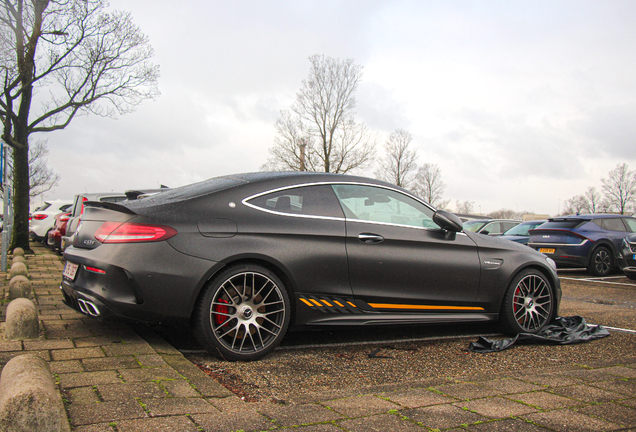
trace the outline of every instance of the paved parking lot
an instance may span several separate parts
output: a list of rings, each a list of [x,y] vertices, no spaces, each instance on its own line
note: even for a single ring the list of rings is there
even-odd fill
[[[213,431],[290,429],[302,432],[325,431],[522,430],[635,430],[636,422],[636,335],[622,330],[612,331],[611,337],[586,344],[567,346],[524,345],[500,353],[476,354],[466,350],[475,334],[496,333],[495,326],[395,328],[388,332],[370,329],[292,334],[300,343],[287,343],[262,361],[249,363],[225,363],[201,354],[188,341],[183,349],[201,368],[196,368],[148,327],[102,322],[86,318],[61,305],[58,286],[62,268],[59,258],[38,247],[35,256],[27,257],[45,335],[39,341],[0,341],[0,364],[27,351],[45,357],[55,374],[66,403],[68,416],[75,431],[133,431],[172,430]],[[635,329],[636,290],[631,284],[601,283],[573,273],[563,279],[564,298],[561,315],[582,315],[590,322],[627,330]]]

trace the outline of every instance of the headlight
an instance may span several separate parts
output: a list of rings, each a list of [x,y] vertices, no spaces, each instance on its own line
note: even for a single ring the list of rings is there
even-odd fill
[[[622,243],[623,248],[630,249],[629,243],[628,243],[626,238],[623,238]]]
[[[546,260],[551,267],[556,271],[557,270],[557,266],[555,262],[555,261],[548,257],[546,257]]]

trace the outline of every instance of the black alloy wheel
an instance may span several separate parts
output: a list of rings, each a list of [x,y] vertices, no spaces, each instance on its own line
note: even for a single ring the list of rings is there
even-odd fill
[[[504,331],[511,334],[526,333],[536,333],[553,319],[554,311],[554,296],[552,286],[544,274],[537,270],[528,269],[517,275],[511,282],[505,295],[500,318]]]
[[[595,276],[603,277],[608,275],[611,271],[613,267],[613,263],[611,254],[609,250],[605,247],[601,246],[594,250],[592,254],[590,262],[588,268],[589,273]]]
[[[248,361],[260,359],[271,352],[279,343],[285,335],[290,319],[290,303],[287,291],[278,277],[268,269],[257,265],[241,265],[228,268],[215,278],[204,294],[196,310],[194,322],[197,340],[212,354],[223,359],[233,361]]]

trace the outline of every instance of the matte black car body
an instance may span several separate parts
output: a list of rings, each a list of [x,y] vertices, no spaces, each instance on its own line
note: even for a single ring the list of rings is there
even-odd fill
[[[224,282],[232,283],[233,274],[256,274],[276,287],[276,302],[284,304],[289,296],[289,313],[283,318],[292,326],[393,324],[498,320],[510,285],[522,274],[537,273],[550,293],[549,315],[555,316],[561,296],[559,280],[551,260],[527,247],[461,230],[461,222],[454,215],[436,210],[405,190],[380,181],[360,177],[312,173],[256,173],[216,178],[140,200],[115,203],[88,203],[73,244],[65,252],[66,261],[79,266],[75,274],[63,278],[62,286],[66,304],[87,314],[101,317],[112,316],[158,323],[177,320],[222,326],[236,311],[232,302],[206,299],[214,286],[222,293]],[[95,233],[107,222],[140,224],[174,231],[167,240],[123,244],[102,242],[103,237]],[[413,219],[406,205],[400,214],[387,208],[402,200],[427,215]],[[240,317],[248,320],[259,308],[251,304]],[[265,354],[242,357],[237,349],[236,356],[222,355],[231,359],[254,359]],[[263,269],[232,273],[232,268]],[[287,328],[282,321],[273,328]]]

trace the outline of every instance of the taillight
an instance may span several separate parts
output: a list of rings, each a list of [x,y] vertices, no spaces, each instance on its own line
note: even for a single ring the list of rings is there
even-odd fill
[[[82,200],[81,208],[80,212],[80,216],[83,215],[84,209],[84,202],[88,201],[89,200],[85,197],[83,197]]]
[[[177,234],[176,230],[168,226],[133,223],[106,222],[97,229],[94,235],[96,239],[102,243],[121,243],[144,242],[153,242],[166,240]]]
[[[38,220],[43,220],[47,218],[49,216],[46,214],[34,214],[32,217],[33,219]]]
[[[70,218],[70,213],[68,214],[64,214],[61,216],[60,216],[59,220],[63,222],[68,221]]]

